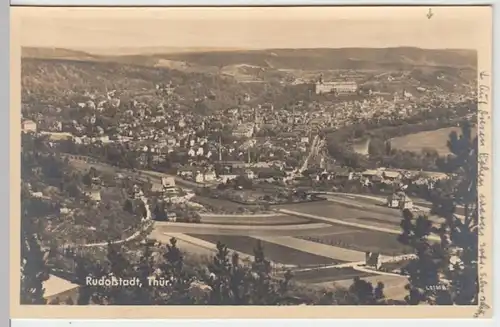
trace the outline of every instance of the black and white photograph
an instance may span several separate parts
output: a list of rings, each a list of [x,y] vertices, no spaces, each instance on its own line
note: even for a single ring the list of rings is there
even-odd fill
[[[10,218],[16,223],[14,247],[19,247],[20,268],[15,267],[19,309],[26,315],[33,305],[42,305],[38,312],[69,312],[77,306],[141,306],[140,311],[155,307],[155,318],[168,306],[263,306],[322,307],[343,315],[334,306],[378,306],[376,311],[392,313],[388,307],[405,306],[443,318],[491,316],[491,201],[490,136],[491,7],[348,7],[132,8],[15,8],[19,62],[19,119],[12,124],[20,145],[19,181],[12,192],[20,192],[19,211]],[[436,306],[454,307],[456,311],[437,311]]]

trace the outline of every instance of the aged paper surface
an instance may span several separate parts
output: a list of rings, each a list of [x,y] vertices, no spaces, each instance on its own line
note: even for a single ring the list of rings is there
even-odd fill
[[[424,318],[492,317],[491,92],[492,11],[490,7],[460,7],[150,8],[11,8],[11,188],[13,194],[11,208],[11,302],[12,318]]]

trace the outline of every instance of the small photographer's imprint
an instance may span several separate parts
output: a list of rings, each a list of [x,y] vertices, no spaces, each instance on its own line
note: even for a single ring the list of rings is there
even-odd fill
[[[426,286],[426,290],[431,291],[445,291],[447,290],[447,286],[442,284],[437,284],[435,285],[428,285]]]

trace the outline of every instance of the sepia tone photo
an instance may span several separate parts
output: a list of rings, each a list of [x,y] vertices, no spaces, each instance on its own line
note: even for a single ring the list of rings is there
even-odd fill
[[[491,7],[326,7],[154,8],[52,8],[12,7],[12,33],[11,178],[12,296],[13,315],[19,318],[51,318],[284,317],[353,318],[400,317],[491,317],[491,218]]]

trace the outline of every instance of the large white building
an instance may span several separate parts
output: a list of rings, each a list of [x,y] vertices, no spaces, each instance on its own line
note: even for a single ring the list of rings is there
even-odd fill
[[[343,81],[337,82],[324,82],[321,80],[315,84],[315,93],[318,94],[334,93],[339,94],[351,94],[357,91],[358,87],[356,82]]]

